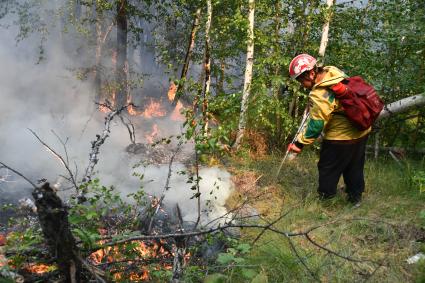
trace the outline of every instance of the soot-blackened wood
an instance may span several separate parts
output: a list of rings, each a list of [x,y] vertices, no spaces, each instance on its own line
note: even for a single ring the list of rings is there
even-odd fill
[[[45,183],[43,186],[34,190],[33,195],[37,209],[39,219],[43,233],[49,247],[52,256],[56,258],[58,264],[59,270],[63,276],[66,282],[82,282],[81,273],[82,275],[82,266],[78,256],[79,252],[74,238],[70,230],[70,226],[68,220],[68,214],[67,209],[61,200],[50,186],[49,183]]]

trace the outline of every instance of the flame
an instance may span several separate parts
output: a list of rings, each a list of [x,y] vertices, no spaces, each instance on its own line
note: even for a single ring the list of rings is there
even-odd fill
[[[150,258],[155,258],[159,259],[160,265],[153,267],[158,270],[163,269],[169,270],[172,269],[172,265],[161,261],[163,259],[167,259],[169,263],[174,256],[174,255],[163,248],[163,244],[165,244],[165,240],[161,240],[158,242],[131,241],[131,245],[135,245],[132,249],[136,254],[134,261],[130,260],[127,264],[132,264],[136,261],[143,261]],[[126,249],[127,247],[113,246],[115,247],[107,247],[93,252],[89,257],[92,262],[97,265],[105,262],[112,263],[110,262],[125,260],[125,258],[121,252],[120,254],[120,249]],[[132,282],[139,281],[149,281],[151,278],[149,273],[149,269],[141,263],[139,270],[126,274],[126,267],[122,266],[112,270],[114,274],[113,276],[115,280],[119,280],[126,279]],[[98,242],[103,244],[103,241]],[[190,255],[189,253],[185,258]]]
[[[167,94],[169,101],[174,101],[175,95],[176,95],[177,87],[174,83],[175,82],[171,82],[169,89]]]
[[[174,121],[184,121],[185,119],[185,118],[181,113],[182,108],[183,110],[183,104],[179,101],[177,101],[176,106],[173,111],[171,115],[171,119]],[[176,86],[173,81],[170,85],[167,95],[170,102],[174,101],[177,89],[177,86]]]
[[[111,247],[106,247],[106,248],[98,250],[92,253],[89,257],[95,264],[101,264],[104,258],[108,259],[105,261],[109,262],[113,261],[113,258],[108,256],[110,255],[109,254],[112,249]]]
[[[148,104],[144,111],[138,111],[133,105],[129,105],[128,109],[128,113],[133,116],[142,116],[146,118],[162,117],[166,115],[166,112],[159,101],[154,101],[151,97],[149,105]],[[130,96],[127,102],[130,104],[131,100]]]
[[[151,98],[151,101],[147,108],[145,109],[144,113],[144,117],[148,118],[157,117],[162,117],[166,115],[166,111],[162,108],[160,103],[156,102],[154,102]]]
[[[133,273],[130,275],[129,279],[133,281],[135,280],[139,280],[146,281],[150,279],[149,272],[147,270],[143,270],[141,275],[140,275]]]
[[[153,143],[154,141],[154,139],[157,135],[158,137],[159,131],[158,126],[159,125],[155,124],[152,126],[152,130],[151,134],[146,135],[145,137],[148,143]]]
[[[104,105],[99,105],[99,110],[104,113],[109,113],[111,110],[107,107]]]
[[[48,272],[51,270],[51,266],[44,264],[29,264],[25,269],[32,273],[41,274]]]
[[[183,104],[179,101],[178,101],[175,108],[172,113],[171,115],[171,119],[174,121],[184,121],[185,119],[184,115],[181,114],[181,110],[183,109]]]

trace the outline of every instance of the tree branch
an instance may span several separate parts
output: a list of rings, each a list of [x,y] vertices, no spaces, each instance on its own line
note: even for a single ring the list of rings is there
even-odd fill
[[[31,184],[34,189],[38,188],[37,187],[36,185],[21,173],[18,171],[14,169],[2,162],[0,162],[0,163],[3,167],[8,169],[9,170],[13,172],[24,179],[25,180],[30,184]]]
[[[44,147],[56,157],[57,157],[62,164],[68,172],[68,175],[69,173],[71,183],[73,184],[76,189],[78,189],[77,183],[71,170],[70,170],[68,162],[64,160],[62,156],[59,154],[42,140],[32,129],[28,128],[28,129],[37,139]],[[61,143],[65,146],[62,142],[60,138],[57,136]],[[67,156],[67,152],[65,148],[65,152]],[[68,160],[68,155],[67,158]]]
[[[172,172],[172,165],[175,157],[179,151],[181,147],[181,143],[179,143],[176,149],[173,153],[170,159],[168,170],[168,172],[166,182],[161,196],[157,204],[154,212],[152,216],[151,217],[148,229],[148,234],[150,234],[152,229],[154,218],[155,216],[158,212],[161,206],[166,193],[169,189],[169,183],[171,178]]]
[[[134,104],[130,103],[118,109],[113,109],[108,101],[105,103],[95,103],[100,106],[106,107],[111,110],[105,118],[104,127],[103,131],[101,135],[96,135],[96,140],[91,142],[92,146],[91,151],[89,154],[89,163],[86,169],[84,177],[82,179],[82,183],[90,182],[92,177],[95,165],[99,162],[98,156],[100,152],[100,147],[104,144],[105,140],[109,137],[110,131],[110,125],[115,116],[120,115],[120,113],[126,109]],[[81,189],[83,190],[78,190],[77,195],[79,202],[83,202],[85,199],[86,189]]]

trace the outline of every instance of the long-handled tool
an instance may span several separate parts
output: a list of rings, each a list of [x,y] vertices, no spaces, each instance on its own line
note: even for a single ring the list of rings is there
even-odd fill
[[[309,117],[309,113],[308,108],[306,108],[303,114],[303,117],[300,125],[291,143],[293,143],[296,141],[297,137],[302,131],[304,128]],[[276,180],[277,180],[283,165],[286,160],[288,156],[290,151],[288,147],[284,156],[284,157],[281,162],[278,170],[276,174]]]

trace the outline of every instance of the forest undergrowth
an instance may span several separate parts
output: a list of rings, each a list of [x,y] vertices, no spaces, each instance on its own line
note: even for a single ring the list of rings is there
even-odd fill
[[[247,260],[261,276],[255,279],[265,282],[367,282],[425,282],[425,261],[409,265],[406,260],[417,253],[425,251],[425,194],[420,192],[420,185],[417,180],[424,167],[424,160],[405,159],[398,163],[387,154],[375,160],[372,155],[368,156],[365,169],[366,189],[361,206],[356,208],[346,201],[341,179],[336,198],[328,201],[319,201],[316,192],[318,175],[317,168],[318,154],[317,150],[305,151],[291,162],[286,162],[278,178],[276,172],[282,157],[279,153],[256,158],[247,152],[242,152],[230,162],[236,187],[235,193],[228,201],[229,207],[243,199],[252,198],[251,206],[270,220],[283,213],[287,215],[274,226],[282,231],[301,231],[323,225],[310,235],[325,247],[348,259],[342,258],[313,245],[304,238],[288,239],[267,230],[257,242],[258,231],[246,230],[242,233],[244,241],[252,244]],[[249,282],[235,266],[229,269],[222,282]]]

